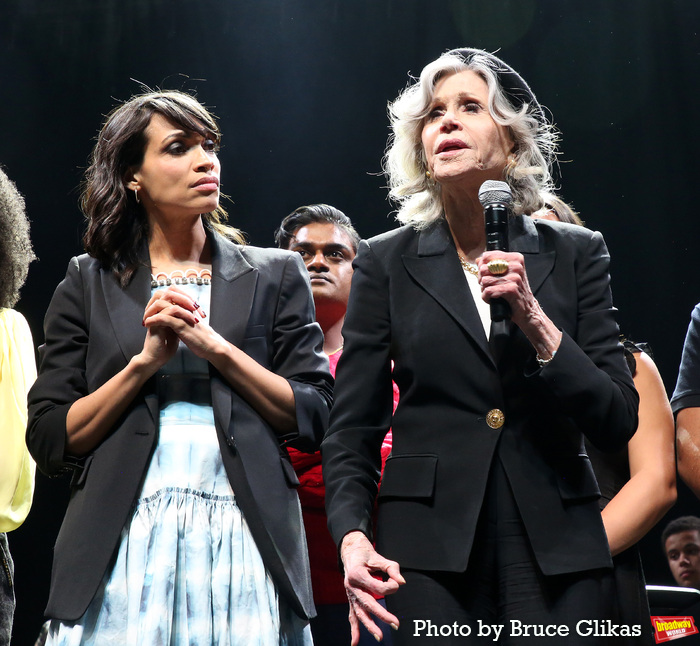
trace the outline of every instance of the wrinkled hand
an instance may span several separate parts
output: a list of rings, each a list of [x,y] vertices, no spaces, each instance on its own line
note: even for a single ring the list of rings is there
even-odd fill
[[[155,292],[145,309],[143,323],[148,330],[146,344],[156,352],[159,358],[165,357],[162,366],[175,353],[179,339],[199,357],[208,358],[215,349],[225,343],[224,339],[206,323],[207,314],[201,308],[188,294],[174,286]],[[149,344],[149,340],[154,338],[160,340],[161,345]]]
[[[551,357],[559,346],[562,334],[548,317],[531,291],[522,254],[513,252],[487,251],[478,259],[479,273],[479,281],[482,291],[482,297],[488,304],[493,299],[501,298],[509,304],[511,311],[511,319],[523,332],[530,341],[540,357],[545,359]],[[494,275],[488,268],[488,263],[495,259],[501,259],[507,262],[508,268],[504,274]]]
[[[398,628],[399,620],[378,603],[374,596],[384,596],[395,593],[405,581],[400,572],[398,563],[386,559],[377,553],[369,540],[362,532],[354,531],[346,535],[342,541],[340,553],[345,572],[344,583],[350,606],[349,617],[351,628],[351,646],[356,646],[359,642],[359,621],[380,642],[383,633],[373,620],[373,616],[391,625],[394,629]],[[383,579],[374,578],[379,574]]]
[[[487,251],[478,259],[479,273],[479,281],[481,286],[483,299],[488,303],[493,299],[501,298],[509,304],[511,309],[513,322],[522,327],[527,321],[539,308],[539,304],[532,293],[529,284],[522,254],[513,252],[493,251]],[[507,261],[508,269],[505,273],[498,275],[492,274],[488,268],[488,262],[495,259],[501,259]]]

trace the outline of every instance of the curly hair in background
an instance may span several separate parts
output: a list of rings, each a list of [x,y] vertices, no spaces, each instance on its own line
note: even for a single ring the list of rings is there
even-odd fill
[[[19,292],[26,279],[29,265],[36,257],[33,251],[29,234],[29,222],[25,210],[25,202],[14,183],[7,176],[0,167],[0,308],[12,308],[19,299]]]

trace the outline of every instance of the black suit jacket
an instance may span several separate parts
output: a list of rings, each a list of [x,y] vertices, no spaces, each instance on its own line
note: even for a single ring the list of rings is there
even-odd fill
[[[545,312],[564,333],[554,360],[542,369],[535,361],[535,349],[513,323],[493,324],[488,342],[444,219],[419,232],[405,226],[360,244],[344,331],[344,352],[337,369],[335,402],[329,431],[322,445],[329,528],[338,543],[347,532],[358,529],[371,536],[373,502],[377,489],[381,440],[391,424],[393,432],[393,451],[386,464],[379,498],[376,542],[378,551],[407,568],[461,572],[466,568],[494,455],[504,466],[538,562],[545,575],[612,566],[597,500],[600,493],[583,444],[584,435],[603,450],[620,449],[636,430],[638,398],[619,343],[609,284],[609,257],[601,235],[579,227],[515,216],[510,222],[510,249],[523,253],[530,285]],[[392,420],[391,388],[392,375],[400,390],[400,402]],[[489,411],[501,410],[505,421],[500,428]]]
[[[66,621],[77,620],[86,610],[115,554],[121,531],[129,517],[155,445],[158,419],[157,376],[148,382],[101,445],[79,462],[65,455],[66,414],[74,401],[100,387],[142,349],[146,331],[140,323],[151,292],[148,253],[143,249],[144,264],[125,289],[92,258],[86,255],[71,259],[65,280],[58,286],[45,318],[45,343],[41,352],[40,374],[29,396],[28,445],[41,471],[52,476],[69,467],[75,468],[69,505],[56,542],[50,594],[46,614]],[[322,351],[323,335],[315,320],[307,274],[298,254],[236,245],[210,232],[212,251],[211,326],[265,367],[288,379],[295,396],[298,432],[281,438],[229,385],[210,365],[212,405],[224,463],[239,505],[278,589],[302,617],[314,614],[304,533],[296,491],[297,479],[283,445],[286,441],[303,450],[314,450],[326,430],[332,390],[327,358]]]

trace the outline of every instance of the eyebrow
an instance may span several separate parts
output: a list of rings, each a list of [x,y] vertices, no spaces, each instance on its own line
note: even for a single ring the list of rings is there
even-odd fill
[[[482,101],[474,92],[470,92],[460,91],[456,96],[457,100],[461,101],[467,99],[477,102],[481,103]],[[444,102],[447,100],[443,97],[438,95],[434,95],[431,104],[432,105],[437,102]]]
[[[173,132],[168,135],[163,139],[163,143],[164,143],[172,139],[181,137],[188,138],[194,135],[194,133],[190,132],[180,129]]]
[[[348,246],[341,243],[330,242],[322,245],[323,249],[326,251],[343,251],[352,252],[352,248]],[[315,245],[309,242],[298,242],[296,238],[293,238],[294,242],[292,243],[291,248],[295,248],[310,249],[317,245]]]
[[[220,135],[207,129],[201,132],[184,128],[175,130],[162,139],[162,143],[166,143],[172,139],[180,138],[191,139],[199,137],[205,140],[210,139],[218,143],[220,140]]]

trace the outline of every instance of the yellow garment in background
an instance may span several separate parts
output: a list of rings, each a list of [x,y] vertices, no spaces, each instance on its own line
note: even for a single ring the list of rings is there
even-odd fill
[[[27,419],[27,393],[36,378],[36,366],[32,336],[25,318],[14,310],[5,308],[0,310],[0,532],[8,532],[18,527],[25,519],[31,506],[34,488],[35,465],[26,447],[25,438]]]

